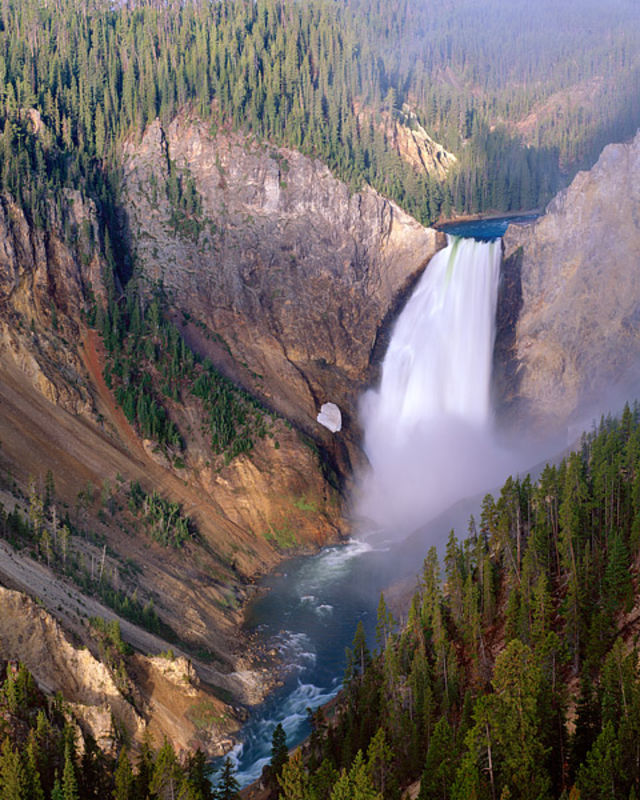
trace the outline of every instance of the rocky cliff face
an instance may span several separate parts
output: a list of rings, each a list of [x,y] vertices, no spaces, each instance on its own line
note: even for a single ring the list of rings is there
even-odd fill
[[[223,132],[213,134],[185,114],[165,130],[155,122],[139,142],[128,142],[124,150],[126,216],[138,277],[151,288],[162,282],[174,320],[191,346],[295,424],[275,415],[269,422],[269,434],[228,463],[212,457],[198,402],[185,394],[181,403],[166,402],[186,444],[179,465],[154,450],[154,443],[142,441],[117,405],[103,378],[104,354],[97,331],[88,329],[85,314],[104,299],[105,265],[95,207],[71,190],[52,211],[48,232],[39,231],[12,200],[0,197],[0,497],[5,512],[17,505],[26,518],[49,488],[49,509],[24,537],[29,545],[19,552],[1,541],[0,583],[37,597],[67,630],[82,638],[87,616],[118,617],[97,598],[112,595],[147,607],[151,601],[160,621],[174,631],[176,653],[206,652],[211,663],[192,659],[201,681],[228,690],[237,702],[258,703],[268,688],[267,676],[253,662],[237,636],[248,577],[275,565],[285,552],[312,548],[336,539],[345,528],[330,462],[345,476],[358,449],[356,405],[362,387],[372,381],[394,311],[442,240],[371,190],[353,195],[320,164],[288,150],[276,150]],[[129,485],[135,483],[181,505],[198,535],[177,550],[161,546],[128,507]],[[44,634],[50,656],[24,637],[15,639],[10,625],[0,636],[0,657],[21,657],[21,645],[34,654],[30,665],[36,672],[39,659],[53,659],[58,673],[71,668],[62,663],[70,653],[60,633]],[[77,693],[71,698],[108,747],[109,701],[89,700]],[[123,636],[141,653],[159,653],[169,642],[120,617]],[[166,728],[178,712],[156,694],[157,730],[184,744],[193,733],[188,725]],[[162,684],[157,664],[133,659],[130,665],[132,680],[142,693]],[[342,408],[343,431],[332,434],[315,419],[324,401],[334,401]],[[234,711],[228,714],[206,744],[212,750],[238,722]],[[58,534],[66,514],[74,531],[64,540]],[[0,601],[18,619],[18,606],[8,595]],[[39,680],[53,691],[52,675]],[[187,714],[191,701],[185,698],[180,711]]]
[[[315,438],[346,471],[355,451],[357,397],[373,375],[372,356],[376,343],[400,299],[441,243],[436,232],[424,228],[371,189],[353,195],[326,167],[295,152],[248,142],[231,133],[207,131],[200,122],[183,115],[165,129],[157,121],[148,128],[140,142],[129,142],[125,149],[125,191],[129,228],[142,274],[150,281],[162,281],[177,308],[191,316],[184,328],[193,343],[226,371]],[[200,210],[179,219],[168,193],[172,169],[182,174],[183,186],[192,180],[201,202]],[[315,421],[323,402],[334,401],[343,411],[344,433],[333,436]]]
[[[79,354],[68,343],[78,341],[83,318],[92,297],[100,296],[103,291],[102,275],[103,263],[100,254],[98,228],[94,204],[81,200],[80,193],[69,190],[60,208],[51,207],[52,224],[48,232],[37,230],[30,224],[21,208],[9,199],[0,197],[0,355],[14,362],[50,401],[72,412],[88,412],[91,402]]]
[[[117,616],[108,608],[95,609],[97,589],[107,587],[142,606],[152,602],[161,621],[178,634],[172,647],[207,653],[217,666],[195,661],[198,672],[204,683],[224,688],[236,702],[259,702],[269,687],[268,676],[256,670],[238,633],[247,577],[273,567],[287,550],[313,548],[339,537],[341,517],[337,494],[322,474],[317,455],[282,418],[272,422],[270,436],[257,441],[253,450],[220,467],[209,464],[196,403],[179,408],[188,445],[187,464],[174,468],[137,435],[117,406],[103,379],[99,336],[86,328],[86,313],[105,296],[103,280],[104,261],[95,206],[69,190],[57,207],[52,201],[48,231],[34,228],[21,208],[6,196],[0,202],[0,516],[19,504],[25,518],[32,491],[42,499],[48,472],[53,484],[51,502],[58,512],[55,524],[49,508],[42,521],[49,532],[46,548],[40,548],[41,530],[19,557],[7,543],[3,550],[0,583],[41,598],[48,611],[77,634],[91,607],[95,616]],[[198,539],[179,551],[157,545],[135,521],[115,518],[127,512],[127,491],[131,481],[180,504],[198,532]],[[176,712],[166,700],[165,722],[156,729],[182,748],[199,730],[211,752],[230,746],[228,732],[237,727],[237,714],[210,705],[205,686],[196,723],[183,720],[171,729]],[[110,706],[69,695],[106,744],[109,736]],[[168,649],[169,642],[121,619],[127,640],[146,654]],[[0,643],[0,658],[20,658],[27,639],[9,639],[10,629]],[[161,686],[153,665],[140,662],[134,669],[137,685]],[[74,532],[63,548],[57,532],[68,514]],[[62,640],[56,633],[50,647],[64,659]],[[75,588],[64,575],[73,559]],[[189,716],[194,702],[185,700],[180,710]],[[2,617],[8,612],[8,599],[1,597]],[[102,562],[100,588],[94,580]]]
[[[407,122],[401,122],[396,119],[387,121],[385,131],[400,155],[418,171],[432,176],[441,181],[445,179],[448,173],[457,161],[456,156],[430,137],[424,128],[420,125],[416,116],[408,107],[404,105],[403,113]]]
[[[538,429],[552,430],[583,413],[604,408],[637,387],[640,376],[640,134],[630,143],[607,146],[593,169],[578,174],[568,189],[553,199],[543,216],[529,226],[510,226],[504,238],[505,282],[501,305],[500,330],[497,346],[497,388],[505,412],[512,417],[532,419]]]
[[[116,753],[118,740],[124,734],[135,747],[140,745],[147,728],[158,743],[167,735],[178,750],[199,746],[214,755],[220,755],[220,720],[227,720],[226,730],[239,723],[232,719],[232,711],[212,693],[203,688],[190,662],[183,658],[168,654],[163,657],[150,658],[140,654],[131,654],[122,658],[118,666],[105,664],[106,659],[97,657],[99,649],[87,625],[81,632],[81,645],[72,641],[52,615],[24,594],[0,587],[0,659],[20,661],[30,670],[40,688],[48,695],[60,693],[67,703],[81,734],[88,732],[105,752]]]

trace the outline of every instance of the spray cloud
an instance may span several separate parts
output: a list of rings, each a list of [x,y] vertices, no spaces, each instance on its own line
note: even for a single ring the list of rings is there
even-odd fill
[[[407,534],[459,498],[491,488],[513,462],[513,455],[497,446],[492,431],[490,392],[497,295],[500,275],[501,242],[486,243],[452,237],[447,247],[434,256],[397,321],[383,365],[380,388],[364,394],[360,411],[365,431],[364,445],[371,467],[362,479],[356,510],[358,517],[396,534]]]

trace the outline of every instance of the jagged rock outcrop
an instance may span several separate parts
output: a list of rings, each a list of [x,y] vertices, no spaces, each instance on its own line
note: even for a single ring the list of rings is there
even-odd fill
[[[595,412],[617,402],[637,386],[640,375],[640,132],[631,143],[607,146],[591,171],[578,173],[571,185],[550,203],[544,215],[531,225],[510,227],[504,238],[504,289],[500,304],[499,331],[497,346],[497,392],[507,416],[532,420],[537,429],[550,431],[583,413]]]
[[[404,121],[394,119],[385,125],[386,132],[398,153],[420,173],[425,173],[441,181],[445,180],[449,171],[457,162],[456,156],[448,151],[439,143],[432,139],[419,122],[416,115],[405,105],[403,109]]]
[[[75,647],[54,618],[24,594],[0,587],[0,657],[4,660],[19,660],[29,669],[41,689],[48,694],[60,692],[65,699],[74,704],[77,713],[97,740],[108,750],[114,746],[116,737],[114,722],[124,727],[129,736],[139,738],[144,728],[144,721],[136,709],[116,685],[110,672],[86,647]],[[112,718],[105,724],[105,712]]]
[[[100,241],[95,206],[92,202],[83,200],[77,191],[67,190],[62,204],[57,208],[51,203],[51,224],[48,231],[36,229],[29,221],[21,207],[6,197],[0,197],[0,352],[12,359],[34,385],[52,402],[76,413],[89,411],[91,403],[80,358],[68,345],[68,341],[77,341],[83,313],[87,311],[92,299],[103,294],[102,272],[103,266],[99,245]]]
[[[228,731],[239,727],[228,707],[201,684],[192,665],[184,658],[166,654],[162,657],[148,657],[138,654],[126,656],[115,681],[115,670],[94,655],[95,647],[88,628],[82,630],[84,643],[73,642],[54,617],[25,594],[0,587],[0,661],[20,661],[28,668],[41,690],[48,695],[59,693],[67,703],[80,730],[90,734],[104,751],[114,753],[123,734],[137,747],[141,742],[147,728],[159,743],[167,735],[178,750],[198,745],[214,755],[221,755],[220,740],[228,738]]]
[[[271,148],[223,131],[211,133],[199,122],[184,114],[164,129],[158,121],[150,125],[140,142],[129,141],[124,150],[124,188],[129,227],[141,273],[151,282],[162,281],[177,308],[192,315],[185,328],[198,349],[208,354],[219,366],[301,427],[348,465],[349,456],[339,448],[342,441],[354,443],[356,400],[363,386],[372,379],[372,355],[378,339],[400,300],[442,242],[436,232],[425,228],[370,188],[354,195],[321,164],[291,150]],[[192,180],[201,200],[201,210],[184,219],[169,198],[170,169],[183,170],[183,186]],[[336,440],[315,421],[322,404],[331,398],[343,411],[345,434]],[[203,336],[206,327],[218,338]]]

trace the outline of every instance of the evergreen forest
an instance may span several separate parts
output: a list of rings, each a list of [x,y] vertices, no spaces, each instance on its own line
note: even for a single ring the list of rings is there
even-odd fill
[[[640,546],[640,407],[626,407],[620,419],[605,418],[562,463],[546,466],[535,482],[529,477],[507,479],[498,496],[485,495],[478,520],[471,518],[467,537],[460,540],[451,532],[442,564],[433,547],[426,556],[405,624],[399,627],[381,596],[374,653],[370,653],[360,624],[348,656],[344,693],[338,711],[332,718],[321,709],[312,715],[313,733],[307,745],[280,767],[279,800],[398,799],[409,784],[421,778],[419,800],[545,800],[555,798],[594,800],[632,800],[640,791],[640,670],[636,600]]]
[[[285,800],[396,800],[410,784],[421,779],[420,800],[512,799],[633,800],[640,788],[640,660],[636,600],[640,546],[640,406],[626,407],[620,418],[604,418],[561,463],[546,465],[537,479],[509,477],[498,495],[484,497],[478,519],[470,518],[467,536],[461,540],[451,531],[442,564],[434,548],[427,552],[405,622],[399,626],[381,595],[373,652],[368,646],[360,622],[348,653],[343,692],[335,709],[312,712],[312,736],[295,754],[287,755],[284,731],[275,729],[272,762],[265,774],[268,796]],[[89,741],[80,752],[62,699],[46,700],[22,665],[9,664],[0,694],[0,788],[3,798],[151,800],[171,796],[186,798],[237,797],[237,785],[228,760],[216,781],[200,753],[179,759],[166,741],[157,753],[149,741],[134,758],[124,748],[115,762]],[[108,659],[119,665],[125,648],[116,625],[91,621]]]
[[[125,745],[116,757],[105,755],[89,735],[80,740],[61,697],[47,698],[38,688],[32,676],[23,665],[11,662],[2,675],[3,683],[0,689],[0,784],[3,800],[112,800],[129,800],[172,797],[187,800],[222,800],[236,796],[237,784],[229,768],[221,773],[215,793],[211,780],[212,770],[201,750],[197,750],[181,761],[166,739],[159,749],[150,738],[146,738],[133,764]],[[118,629],[111,630],[98,625],[106,634],[111,652],[120,653],[126,646],[121,640]]]
[[[425,223],[451,213],[540,207],[575,170],[592,164],[604,143],[629,137],[640,124],[640,24],[633,2],[612,0],[605,11],[593,0],[566,0],[559,9],[551,0],[531,4],[525,0],[447,0],[436,4],[424,0],[368,1],[288,0],[167,2],[152,0],[113,3],[106,0],[4,0],[0,16],[0,188],[25,207],[37,225],[46,225],[62,187],[78,188],[98,202],[105,224],[113,226],[118,197],[119,151],[124,138],[138,133],[157,116],[166,122],[187,106],[210,124],[213,132],[225,125],[320,158],[355,189],[368,182]],[[383,119],[405,119],[408,110],[436,140],[453,152],[459,160],[444,182],[415,169],[394,148]]]

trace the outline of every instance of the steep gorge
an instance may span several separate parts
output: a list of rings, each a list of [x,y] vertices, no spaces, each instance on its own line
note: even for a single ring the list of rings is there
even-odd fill
[[[82,569],[122,594],[153,606],[166,630],[158,637],[121,618],[122,634],[143,655],[173,647],[191,659],[204,693],[197,702],[216,709],[200,736],[213,753],[238,722],[237,702],[254,703],[269,689],[269,678],[236,638],[249,578],[274,566],[284,555],[333,541],[348,530],[341,491],[362,459],[356,408],[362,389],[374,382],[397,310],[432,256],[444,245],[444,236],[421,226],[370,188],[354,195],[321,164],[291,150],[274,148],[223,129],[211,130],[186,111],[165,128],[157,120],[137,139],[129,138],[123,146],[122,223],[134,257],[133,277],[149,299],[161,286],[169,316],[191,348],[266,404],[270,435],[256,439],[252,450],[227,462],[212,459],[201,425],[202,408],[192,398],[168,404],[186,445],[180,459],[169,458],[126,420],[102,374],[106,356],[98,333],[87,324],[94,307],[106,303],[105,276],[109,275],[95,206],[78,192],[67,191],[62,206],[52,206],[48,232],[35,229],[18,205],[5,197],[0,204],[0,477],[4,510],[31,514],[32,492],[43,493],[47,471],[53,475],[57,513],[74,524],[70,547]],[[506,235],[494,385],[500,418],[544,432],[566,425],[611,386],[632,386],[639,347],[634,267],[640,250],[638,178],[640,139],[607,148],[593,171],[580,174],[534,225],[512,227]],[[81,643],[88,641],[83,619],[89,614],[111,620],[119,615],[62,576],[60,543],[53,531],[53,568],[46,545],[37,539],[31,553],[3,551],[0,579],[8,587],[35,595]],[[130,484],[179,503],[199,534],[177,551],[152,540],[148,526],[128,509]],[[146,722],[184,747],[195,733],[187,715],[192,701],[177,701]],[[133,679],[150,692],[148,703],[159,709],[171,694],[141,655],[130,667]],[[333,435],[315,420],[321,403],[335,401],[343,412],[344,431]]]
[[[101,376],[106,357],[98,334],[87,324],[95,307],[105,305],[110,268],[104,255],[96,207],[77,192],[68,191],[62,204],[52,207],[48,230],[37,229],[17,204],[2,197],[0,220],[0,476],[4,514],[16,510],[31,521],[30,547],[12,555],[8,544],[0,564],[1,583],[35,596],[82,642],[87,641],[82,619],[89,614],[111,620],[119,617],[101,601],[104,591],[152,609],[165,628],[155,637],[120,616],[124,638],[147,655],[172,647],[192,660],[197,677],[230,703],[259,701],[271,682],[237,637],[248,578],[275,565],[286,552],[306,550],[334,540],[347,530],[339,487],[360,455],[354,406],[361,387],[373,379],[377,351],[398,303],[442,242],[439,234],[424,228],[372,190],[353,195],[322,166],[291,151],[279,151],[221,132],[213,138],[198,121],[184,114],[165,131],[155,122],[140,140],[125,145],[124,216],[135,255],[134,278],[151,293],[162,282],[170,315],[191,347],[261,399],[271,411],[268,436],[256,439],[252,450],[227,462],[213,460],[201,428],[201,407],[193,399],[168,405],[185,441],[181,459],[169,458],[130,425]],[[130,508],[130,485],[178,503],[198,534],[177,550],[153,541],[148,524]],[[185,185],[192,179],[200,199],[197,214],[182,213],[167,187],[179,170]],[[329,398],[342,407],[346,431],[333,436],[315,421],[319,404]],[[213,753],[225,731],[237,726],[238,710],[223,703],[219,715],[225,720],[206,743]],[[43,518],[34,523],[39,501],[50,491]],[[177,703],[167,714],[182,718],[188,705]],[[60,523],[71,525],[70,539],[60,538]],[[143,684],[150,667],[133,670]],[[183,746],[183,733],[168,733]],[[17,615],[7,612],[7,622],[17,624]],[[13,537],[5,521],[4,536]]]

